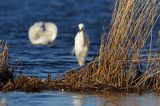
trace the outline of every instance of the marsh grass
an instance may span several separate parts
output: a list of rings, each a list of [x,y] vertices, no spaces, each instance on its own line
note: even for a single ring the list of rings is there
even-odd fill
[[[111,27],[109,33],[107,37],[107,41],[102,45],[106,45],[101,47],[102,51],[100,51],[103,56],[99,55],[99,59],[101,62],[101,64],[99,64],[98,73],[98,78],[100,77],[102,78],[98,80],[102,83],[106,83],[110,85],[113,85],[118,88],[125,88],[127,89],[131,87],[139,88],[143,88],[145,89],[149,87],[147,82],[148,82],[149,75],[158,69],[154,68],[156,64],[160,59],[157,54],[154,56],[152,56],[152,52],[150,52],[152,49],[152,31],[154,27],[160,7],[159,5],[159,1],[155,0],[149,1],[151,0],[118,0],[115,7],[112,18]],[[149,53],[145,53],[146,57],[147,58],[142,58],[141,55],[142,55],[141,51],[143,50],[145,45],[148,40],[150,40],[150,44]],[[142,69],[141,65],[142,65],[146,67]],[[144,74],[142,75],[137,75],[139,74]]]
[[[13,79],[13,69],[9,66],[8,59],[8,48],[6,44],[6,43],[1,41],[0,44],[0,82],[5,82],[9,80],[10,78],[10,80]]]

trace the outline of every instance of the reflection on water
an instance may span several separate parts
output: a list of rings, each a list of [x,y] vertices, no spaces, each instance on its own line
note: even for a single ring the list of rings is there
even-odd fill
[[[141,95],[135,94],[131,94],[125,95],[114,93],[106,94],[105,96],[99,95],[101,96],[95,95],[90,95],[73,93],[57,92],[53,92],[35,93],[28,93],[16,92],[13,92],[9,93],[0,93],[0,101],[5,95],[7,102],[7,106],[33,106],[34,103],[34,106],[160,106],[160,96],[156,96],[155,94],[151,93]]]
[[[6,98],[4,96],[1,101],[1,106],[6,106]]]
[[[111,95],[104,98],[102,98],[100,99],[101,103],[100,101],[101,105],[99,106],[160,106],[160,96],[156,96],[156,95],[152,93],[148,93],[148,94],[141,95],[135,94],[122,95],[116,94]]]
[[[81,95],[74,95],[73,98],[73,105],[76,106],[82,106],[84,104],[83,101],[83,96]]]
[[[102,97],[92,96],[83,96],[78,94],[73,96],[73,105],[76,106],[90,106],[92,102],[92,106],[94,105],[95,106],[160,106],[160,96],[157,96],[151,93],[148,94],[141,95],[135,94],[130,94],[126,95],[118,94],[112,94],[106,95]],[[90,99],[87,98],[90,97]],[[96,101],[91,101],[94,100]]]

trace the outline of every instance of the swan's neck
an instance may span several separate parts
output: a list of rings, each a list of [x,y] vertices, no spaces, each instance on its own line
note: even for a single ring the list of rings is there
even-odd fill
[[[42,31],[46,31],[45,23],[43,23],[41,27],[42,29]]]

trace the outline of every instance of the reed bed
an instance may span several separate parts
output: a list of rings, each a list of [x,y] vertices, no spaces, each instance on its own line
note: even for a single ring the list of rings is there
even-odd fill
[[[102,42],[102,45],[100,49],[101,49],[99,59],[99,63],[97,75],[98,79],[97,81],[101,83],[106,83],[109,85],[114,85],[114,87],[119,88],[123,88],[128,89],[132,87],[135,88],[142,88],[146,89],[151,86],[149,84],[148,79],[151,78],[151,73],[152,74],[160,70],[158,62],[160,61],[159,55],[158,54],[152,55],[152,36],[153,38],[152,32],[155,24],[158,18],[160,7],[160,2],[156,0],[118,0],[115,7],[112,18],[111,27],[105,43]],[[146,57],[142,57],[142,52],[144,48],[145,50],[145,45],[146,43],[150,43],[149,52],[145,52]],[[158,52],[158,47],[157,49],[157,54]],[[153,75],[152,75],[153,78],[155,76]],[[144,66],[142,69],[142,65]]]

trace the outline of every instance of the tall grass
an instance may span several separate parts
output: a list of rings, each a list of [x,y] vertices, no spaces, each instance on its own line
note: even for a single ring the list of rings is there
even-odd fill
[[[2,42],[1,41],[0,48],[0,72],[3,72],[4,71],[7,66],[8,68],[8,49],[6,45]]]
[[[1,41],[0,44],[0,82],[3,82],[13,78],[13,72],[12,68],[10,68],[8,61],[8,48],[6,44],[6,43]]]
[[[152,87],[149,85],[154,83],[151,81],[153,77],[156,82],[159,82],[159,76],[160,66],[159,61],[160,63],[160,58],[158,52],[159,48],[157,48],[157,53],[153,55],[152,54],[152,36],[153,38],[152,32],[155,24],[160,14],[160,2],[157,0],[117,0],[116,3],[112,17],[111,25],[109,33],[106,41],[102,41],[101,47],[100,50],[98,71],[97,75],[98,79],[98,82],[102,83],[106,83],[108,85],[113,86],[117,88],[122,88],[127,89],[133,87],[147,89],[145,88]],[[142,53],[144,55],[142,52],[144,48],[146,43],[147,43],[150,42],[149,52],[145,52],[146,57],[142,57]],[[159,45],[159,39],[158,41],[158,47]],[[143,69],[142,67],[143,64]],[[156,75],[156,80],[155,78]],[[155,84],[158,85],[160,84]]]

